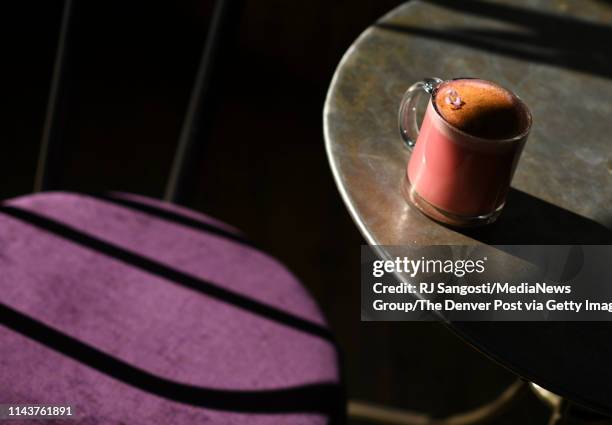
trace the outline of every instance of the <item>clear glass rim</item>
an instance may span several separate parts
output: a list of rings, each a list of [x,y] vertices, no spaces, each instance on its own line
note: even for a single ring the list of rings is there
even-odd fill
[[[432,106],[437,116],[443,120],[443,122],[455,131],[467,138],[479,141],[504,143],[505,142],[514,142],[525,138],[530,132],[532,124],[532,116],[530,110],[522,99],[512,91],[497,83],[480,78],[472,77],[460,77],[456,78],[445,80],[438,84],[434,89],[431,95],[431,100]],[[524,129],[517,135],[509,138],[500,139],[479,137],[468,133],[456,127],[447,121],[438,110],[435,100],[439,87],[450,81],[456,81],[458,80],[477,80],[485,82],[501,88],[508,92],[512,97],[518,101],[526,115],[527,122]]]

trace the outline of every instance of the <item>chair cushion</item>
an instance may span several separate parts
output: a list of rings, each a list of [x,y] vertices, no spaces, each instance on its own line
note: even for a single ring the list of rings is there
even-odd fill
[[[119,194],[102,197],[50,191],[5,201],[0,208],[0,398],[3,403],[72,404],[80,423],[105,424],[200,424],[325,424],[342,406],[336,348],[316,303],[285,267],[247,242],[235,229],[218,221],[186,209],[135,195]]]

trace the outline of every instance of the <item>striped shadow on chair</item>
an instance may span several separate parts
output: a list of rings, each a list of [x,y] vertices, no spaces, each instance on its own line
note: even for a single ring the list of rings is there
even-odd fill
[[[293,276],[281,264],[249,244],[232,227],[181,207],[125,193],[102,198],[54,191],[5,201],[0,208],[0,375],[0,392],[4,403],[72,404],[81,423],[136,423],[322,424],[342,419],[344,402],[335,343],[315,302]]]

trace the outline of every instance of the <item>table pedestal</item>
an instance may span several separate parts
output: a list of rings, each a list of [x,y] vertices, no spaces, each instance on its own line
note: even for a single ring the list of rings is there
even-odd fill
[[[580,407],[553,393],[531,382],[529,385],[533,392],[545,403],[550,407],[552,411],[548,425],[559,425],[563,424],[572,425],[586,424],[595,425],[607,425],[612,424],[612,418],[607,417],[585,409]]]
[[[535,384],[518,379],[494,400],[473,410],[443,418],[432,417],[426,414],[401,409],[391,408],[360,401],[353,400],[349,402],[348,413],[349,417],[354,419],[371,421],[375,423],[393,425],[468,425],[490,423],[497,417],[501,415],[517,401],[530,390],[551,409],[551,415],[547,425],[612,425],[612,419],[582,408]]]

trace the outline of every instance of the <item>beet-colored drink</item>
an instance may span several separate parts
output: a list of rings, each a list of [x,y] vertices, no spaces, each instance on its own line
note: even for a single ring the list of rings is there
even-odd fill
[[[515,95],[501,86],[485,80],[465,78],[445,81],[429,79],[414,85],[406,92],[400,110],[400,130],[405,142],[413,151],[408,164],[406,178],[403,186],[404,196],[425,214],[436,220],[455,226],[469,226],[489,223],[495,220],[503,208],[512,177],[531,126],[532,118],[525,104]],[[416,126],[415,105],[421,89],[432,95],[420,129]]]

